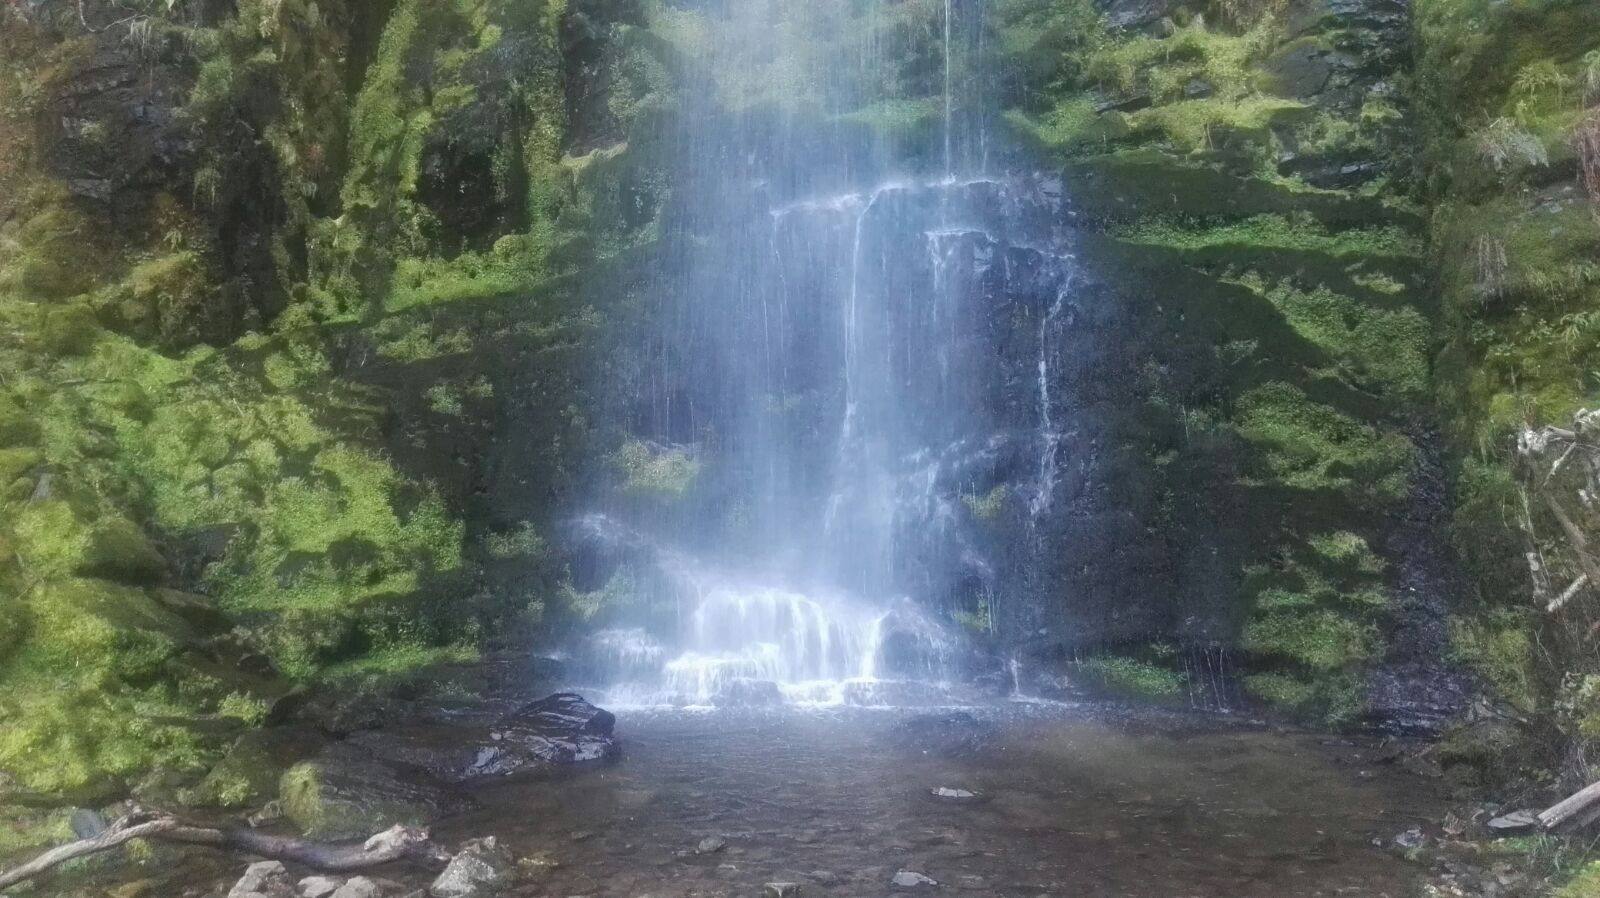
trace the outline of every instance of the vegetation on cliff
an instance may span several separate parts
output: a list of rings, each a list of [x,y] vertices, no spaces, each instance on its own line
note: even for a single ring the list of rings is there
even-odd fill
[[[587,254],[582,167],[564,160],[569,133],[562,27],[569,21],[562,3],[243,2],[220,18],[191,4],[9,3],[0,14],[0,318],[0,615],[0,793],[102,797],[135,785],[150,771],[198,768],[231,730],[260,722],[290,686],[372,674],[385,676],[474,652],[485,636],[538,611],[551,583],[537,531],[569,480],[589,424],[574,406],[581,389],[575,354],[594,332],[594,314],[559,278]],[[495,504],[479,487],[496,439],[516,440],[526,466],[516,492],[535,501]],[[497,409],[519,423],[514,436],[496,433]],[[599,19],[590,43],[604,47],[614,25]]]
[[[1404,37],[1405,19],[1380,4],[1349,4],[1337,11],[1312,3],[1103,4],[1014,0],[1003,5],[1002,43],[1024,63],[1006,116],[1021,137],[1060,160],[1099,240],[1083,252],[1090,266],[1107,259],[1128,283],[1120,289],[1146,316],[1132,407],[1116,414],[1126,448],[1149,460],[1149,508],[1175,571],[1175,590],[1218,591],[1235,612],[1247,691],[1269,704],[1336,723],[1352,722],[1368,712],[1367,675],[1386,659],[1406,611],[1394,598],[1404,557],[1384,546],[1413,492],[1431,380],[1430,312],[1419,274],[1421,236],[1395,147],[1403,142],[1403,56],[1391,50]],[[1217,539],[1217,524],[1240,527],[1243,539]],[[1231,634],[1188,636],[1233,643]]]
[[[1583,572],[1582,543],[1600,528],[1586,494],[1587,476],[1538,467],[1518,439],[1547,425],[1572,428],[1574,415],[1600,402],[1595,311],[1600,304],[1600,110],[1600,9],[1589,3],[1548,0],[1494,4],[1469,0],[1426,0],[1417,4],[1419,118],[1426,139],[1419,169],[1433,210],[1432,245],[1440,289],[1445,345],[1439,359],[1440,403],[1459,454],[1454,532],[1474,588],[1457,621],[1457,649],[1533,723],[1520,750],[1530,766],[1575,768],[1600,733],[1600,653],[1596,644],[1600,594],[1587,585],[1552,604]],[[1560,520],[1564,508],[1578,532],[1576,542]]]

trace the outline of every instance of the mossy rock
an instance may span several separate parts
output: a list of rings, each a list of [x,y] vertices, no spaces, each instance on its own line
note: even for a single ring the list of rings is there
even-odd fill
[[[1280,183],[1230,173],[1219,165],[1207,164],[1204,156],[1180,157],[1152,149],[1137,149],[1078,159],[1065,166],[1064,175],[1075,206],[1090,222],[1125,222],[1164,217],[1203,221],[1239,219],[1268,214],[1306,214],[1328,228],[1365,227],[1390,221],[1405,227],[1420,227],[1421,219],[1386,207],[1381,200],[1339,192],[1294,190]]]
[[[1185,696],[1188,683],[1184,674],[1147,660],[1121,655],[1104,655],[1085,659],[1078,666],[1101,690],[1111,695],[1123,698],[1160,703],[1176,702]]]
[[[1243,685],[1247,693],[1277,711],[1302,720],[1334,728],[1346,727],[1357,722],[1366,711],[1365,678],[1354,672],[1304,672],[1291,670],[1269,671],[1250,674],[1243,678]]]
[[[12,447],[31,442],[37,438],[38,428],[35,422],[24,410],[21,404],[11,396],[0,394],[0,446]]]
[[[229,808],[250,807],[276,797],[285,772],[298,762],[322,748],[326,740],[307,730],[292,728],[270,728],[242,734],[195,787],[182,795],[183,800],[191,804]]]
[[[464,807],[464,799],[420,775],[408,775],[377,761],[368,753],[343,745],[335,745],[309,760],[297,764],[284,773],[279,782],[279,799],[288,818],[308,837],[332,839],[364,837],[398,824],[425,826],[442,815]]]
[[[1527,741],[1523,733],[1511,721],[1491,718],[1464,724],[1448,732],[1435,748],[1433,756],[1452,782],[1469,788],[1493,788],[1510,781],[1517,774],[1515,758],[1533,758],[1533,754],[1522,751]]]
[[[28,503],[17,515],[14,528],[18,541],[18,555],[38,572],[55,576],[85,576],[136,585],[157,582],[165,575],[165,560],[133,522],[116,513],[81,510],[66,499]]]

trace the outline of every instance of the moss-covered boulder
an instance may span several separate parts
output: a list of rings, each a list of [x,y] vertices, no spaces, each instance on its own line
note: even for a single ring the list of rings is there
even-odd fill
[[[464,808],[466,800],[420,774],[408,774],[374,759],[369,753],[337,744],[284,772],[279,783],[279,800],[286,815],[307,836],[328,839],[351,838],[369,836],[397,824],[426,826],[446,813]]]

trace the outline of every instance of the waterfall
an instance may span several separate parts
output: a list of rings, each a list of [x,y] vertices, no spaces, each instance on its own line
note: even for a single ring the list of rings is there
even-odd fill
[[[648,370],[639,380],[663,387],[633,419],[646,425],[638,438],[663,447],[693,443],[702,482],[663,512],[614,507],[652,548],[633,559],[639,596],[604,615],[585,652],[593,670],[628,702],[688,704],[936,701],[967,658],[958,619],[1000,638],[1008,590],[989,530],[1003,526],[1012,494],[1030,520],[1048,513],[1059,448],[1051,358],[1073,301],[1060,184],[1026,171],[988,176],[990,128],[965,121],[988,79],[964,74],[982,64],[983,0],[946,0],[927,11],[943,69],[911,99],[889,95],[900,32],[880,31],[921,9],[918,5],[818,7],[752,0],[672,14],[695,22],[705,69],[683,98],[676,197],[646,298],[676,330],[650,338],[671,340],[678,370]],[[943,115],[921,153],[860,122],[889,101],[937,103]],[[1005,329],[1033,321],[1038,409],[1026,418],[999,397],[1022,374]],[[811,105],[744,104],[776,72],[813,72]],[[1016,434],[1037,431],[1038,456],[1032,465],[1015,465]]]

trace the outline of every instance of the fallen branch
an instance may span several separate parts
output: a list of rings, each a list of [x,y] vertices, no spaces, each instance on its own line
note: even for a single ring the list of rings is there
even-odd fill
[[[1564,590],[1562,594],[1550,601],[1546,608],[1547,613],[1554,613],[1559,611],[1589,583],[1588,574],[1580,574],[1576,580]]]
[[[24,864],[9,871],[0,872],[0,890],[24,882],[68,861],[106,851],[137,839],[153,837],[177,827],[177,821],[170,818],[160,818],[135,825],[118,827],[127,823],[128,818],[124,818],[99,835],[55,848]]]
[[[106,831],[95,836],[57,847],[10,871],[0,872],[0,890],[30,880],[68,861],[110,850],[137,839],[206,846],[276,860],[290,861],[325,872],[348,872],[367,869],[409,858],[442,864],[450,856],[434,843],[426,830],[398,825],[359,844],[338,844],[275,836],[241,828],[214,828],[187,824],[169,815],[153,816],[138,810],[113,823]]]
[[[1546,832],[1566,828],[1580,828],[1600,820],[1600,782],[1596,782],[1546,810],[1538,815],[1540,825]]]

